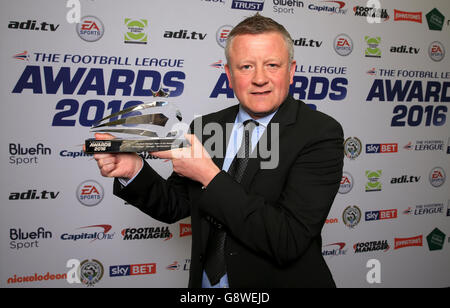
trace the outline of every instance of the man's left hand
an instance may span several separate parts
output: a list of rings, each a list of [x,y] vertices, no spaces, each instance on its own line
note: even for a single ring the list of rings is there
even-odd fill
[[[172,162],[174,172],[181,176],[183,176],[199,182],[206,187],[210,182],[221,170],[215,165],[210,156],[196,136],[192,134],[185,134],[185,137],[191,145],[190,147],[176,149],[165,151],[153,152],[150,154],[162,159],[170,159]]]

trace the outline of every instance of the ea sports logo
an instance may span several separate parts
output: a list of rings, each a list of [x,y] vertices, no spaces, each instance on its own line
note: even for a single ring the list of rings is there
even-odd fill
[[[342,56],[346,56],[350,54],[352,52],[353,48],[353,44],[352,40],[348,35],[344,34],[340,34],[335,38],[334,43],[334,49],[336,53]]]
[[[227,39],[229,34],[233,28],[232,26],[228,25],[224,25],[217,30],[216,37],[217,43],[223,48],[225,48]]]
[[[104,28],[103,24],[97,17],[91,16],[86,16],[81,18],[80,22],[76,24],[76,30],[79,37],[85,41],[89,42],[93,42],[97,41],[101,39],[104,33]]]
[[[98,182],[91,180],[87,180],[89,181],[85,181],[78,186],[76,194],[79,201],[82,204],[89,207],[95,206],[101,202],[104,196],[104,191],[102,186]]]
[[[442,60],[445,56],[445,49],[442,43],[438,42],[439,41],[435,41],[430,44],[428,52],[430,57],[433,61],[438,62]]]
[[[430,183],[433,187],[437,187],[436,188],[441,186],[445,183],[446,177],[444,170],[440,167],[435,167],[430,171],[429,178]]]
[[[338,192],[341,194],[345,194],[351,191],[353,187],[353,182],[354,182],[353,178],[351,174],[347,172],[343,172],[342,178],[340,184],[340,186]]]

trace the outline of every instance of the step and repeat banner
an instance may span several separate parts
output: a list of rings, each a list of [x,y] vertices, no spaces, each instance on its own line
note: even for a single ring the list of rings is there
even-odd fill
[[[224,75],[224,44],[231,29],[244,18],[259,12],[285,25],[294,40],[297,65],[291,95],[336,118],[343,125],[345,136],[345,165],[340,189],[323,230],[323,254],[339,287],[450,287],[450,142],[450,3],[446,0],[368,0],[323,1],[319,0],[147,0],[124,1],[92,0],[3,1],[0,6],[2,46],[0,50],[1,76],[1,137],[0,287],[187,287],[190,262],[191,227],[189,218],[170,225],[154,220],[112,195],[112,180],[100,176],[94,159],[81,151],[84,140],[91,137],[90,127],[100,119],[139,103],[153,101],[151,92],[163,89],[171,92],[167,100],[177,106],[187,124],[196,116],[216,111],[238,103]],[[171,163],[143,153],[143,157],[165,178],[171,173]]]

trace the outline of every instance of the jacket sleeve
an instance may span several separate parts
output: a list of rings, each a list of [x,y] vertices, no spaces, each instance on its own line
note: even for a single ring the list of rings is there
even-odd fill
[[[320,236],[321,231],[338,189],[342,177],[343,159],[343,133],[340,124],[333,120],[315,132],[306,144],[299,150],[295,160],[289,167],[282,191],[277,201],[269,202],[260,194],[245,191],[244,187],[225,172],[220,172],[210,183],[204,191],[200,201],[200,209],[215,218],[227,227],[229,234],[253,251],[265,255],[280,265],[287,264],[300,258],[309,247],[312,240]]]
[[[190,180],[181,177],[174,173],[166,180],[161,177],[156,171],[151,168],[144,159],[144,165],[142,169],[135,179],[125,187],[116,179],[114,181],[114,187],[113,191],[115,195],[121,198],[155,219],[170,224],[187,217],[190,216],[190,202],[188,197],[187,186]]]

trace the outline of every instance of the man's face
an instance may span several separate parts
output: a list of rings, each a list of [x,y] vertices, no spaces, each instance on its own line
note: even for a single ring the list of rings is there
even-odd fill
[[[257,119],[273,112],[279,107],[288,95],[289,86],[293,81],[296,61],[289,62],[289,56],[287,47],[284,39],[281,34],[274,32],[259,34],[245,34],[234,37],[229,53],[229,62],[225,67],[226,74],[235,93],[241,105],[253,118]]]

